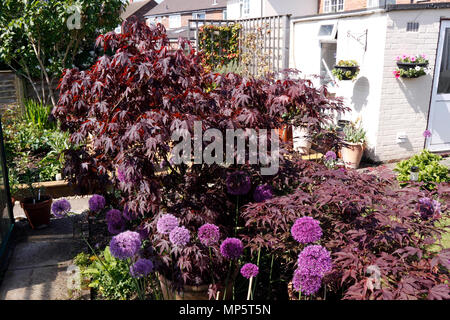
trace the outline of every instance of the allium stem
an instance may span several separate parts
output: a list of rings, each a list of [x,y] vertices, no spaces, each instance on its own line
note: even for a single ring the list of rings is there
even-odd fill
[[[237,195],[236,200],[236,208],[235,225],[234,235],[236,236],[237,235],[238,225],[239,209],[239,195]]]
[[[249,285],[248,290],[247,296],[247,300],[250,300],[251,294],[251,290],[252,292],[251,288],[252,288],[253,277],[250,277]]]
[[[231,260],[229,264],[229,269],[227,274],[226,283],[225,281],[224,295],[223,300],[227,299],[226,298],[226,296],[229,280],[230,276],[232,268],[233,268],[234,264],[233,265],[234,260]]]
[[[210,262],[209,260],[211,273],[212,284],[214,285],[215,283],[213,269],[213,265],[212,254],[211,247],[207,248],[209,249],[209,256]]]
[[[139,285],[138,279],[137,279],[133,277],[132,277],[135,283],[137,292],[138,294],[138,296],[140,300],[144,300],[144,297],[143,299],[141,289]],[[130,258],[126,259],[126,261],[129,269],[131,266]]]
[[[252,290],[252,296],[254,300],[255,290],[256,292],[256,290],[258,275],[257,275],[255,279],[254,284]],[[260,260],[261,248],[258,249],[257,264],[257,265],[259,269]]]
[[[272,253],[271,259],[271,263],[269,277],[269,300],[271,299],[272,287],[271,288],[272,284],[272,273],[274,260],[274,256]]]

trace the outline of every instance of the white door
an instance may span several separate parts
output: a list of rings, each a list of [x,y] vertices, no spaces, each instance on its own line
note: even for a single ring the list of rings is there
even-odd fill
[[[431,151],[446,151],[450,150],[450,21],[442,21],[439,40],[433,85],[428,126],[428,130],[432,132],[431,138],[428,138],[426,144],[427,148]]]

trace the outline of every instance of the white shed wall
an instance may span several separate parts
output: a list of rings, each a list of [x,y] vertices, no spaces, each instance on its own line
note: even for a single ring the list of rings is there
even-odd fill
[[[338,36],[337,45],[336,60],[356,60],[360,66],[360,72],[356,81],[337,81],[336,86],[329,89],[337,95],[344,98],[344,103],[353,110],[344,115],[342,119],[355,120],[360,117],[367,133],[368,155],[374,159],[376,152],[378,133],[383,70],[383,59],[385,43],[386,15],[378,13],[374,14],[326,20],[319,20],[303,22],[296,22],[292,23],[290,66],[303,72],[305,77],[310,78],[320,73],[320,59],[321,55],[320,42],[317,36],[321,24],[326,24],[334,21],[338,22],[337,31]],[[366,29],[368,30],[367,37],[367,50],[365,51],[365,38],[364,34]],[[319,79],[314,79],[315,84],[319,85]],[[355,38],[360,38],[361,44]]]

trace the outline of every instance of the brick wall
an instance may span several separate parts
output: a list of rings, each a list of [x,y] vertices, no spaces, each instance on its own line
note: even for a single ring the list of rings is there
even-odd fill
[[[346,11],[362,9],[366,8],[367,4],[367,0],[344,0],[344,10]],[[436,0],[420,1],[414,0],[415,3],[425,3],[446,2],[450,2],[449,0]],[[397,0],[395,4],[410,4],[412,0]],[[319,13],[323,13],[323,6],[324,0],[318,0],[319,8]]]
[[[450,9],[443,10],[424,10],[420,12],[414,11],[393,11],[388,14],[383,74],[383,83],[381,97],[380,116],[376,152],[380,161],[387,160],[407,158],[423,149],[425,141],[422,133],[427,127],[428,115],[433,78],[440,27],[440,17],[450,17]],[[396,66],[395,58],[402,54],[426,54],[429,60],[430,74],[414,79],[396,79],[392,73]],[[406,26],[409,21],[419,22],[419,32],[406,32]],[[403,143],[397,143],[396,139],[399,132],[404,132],[408,139]]]

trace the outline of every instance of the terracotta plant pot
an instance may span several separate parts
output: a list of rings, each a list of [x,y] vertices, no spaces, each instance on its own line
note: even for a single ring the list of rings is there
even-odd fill
[[[208,289],[209,285],[194,286],[184,285],[183,290],[180,292],[172,289],[171,282],[161,275],[159,275],[159,279],[164,300],[209,300]],[[228,285],[226,301],[232,298],[232,291],[233,283],[230,279],[230,283]],[[224,285],[219,284],[218,286],[220,291],[219,296],[219,300],[223,300],[223,291]]]
[[[349,168],[357,169],[358,168],[364,151],[364,147],[363,144],[358,144],[346,142],[347,146],[343,146],[341,150],[342,158],[344,162],[346,167]]]
[[[49,196],[42,196],[40,202],[33,203],[33,198],[26,198],[19,202],[24,211],[27,217],[30,224],[33,229],[43,227],[50,223],[51,210],[52,198]]]
[[[277,129],[275,129],[279,136],[281,141],[287,143],[292,142],[293,133],[292,132],[292,128],[291,126],[283,125],[281,128]]]
[[[311,148],[311,141],[310,141],[308,136],[309,134],[307,128],[301,127],[294,127],[293,130],[293,146],[294,150],[299,152],[302,154],[309,154],[309,152]]]

